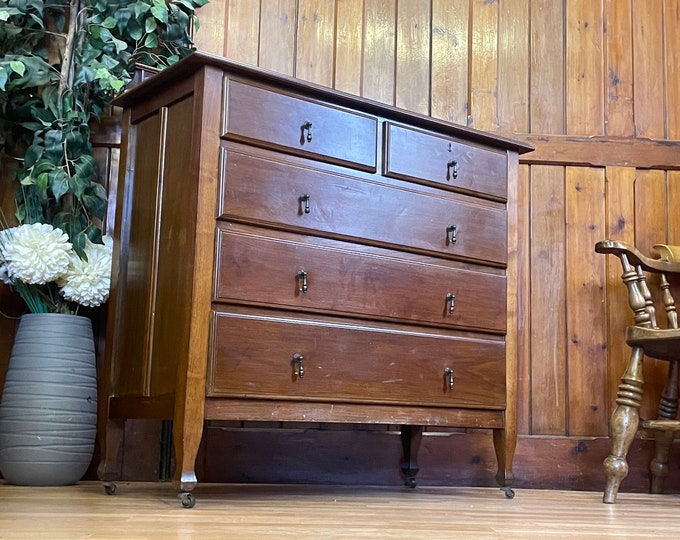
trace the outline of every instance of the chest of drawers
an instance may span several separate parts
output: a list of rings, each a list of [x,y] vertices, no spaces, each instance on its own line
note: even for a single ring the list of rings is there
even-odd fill
[[[510,494],[515,437],[515,286],[512,270],[514,224],[508,211],[516,190],[518,154],[531,149],[522,144],[198,53],[125,93],[117,102],[124,108],[122,171],[116,196],[114,280],[110,307],[101,411],[102,480],[113,480],[121,422],[128,418],[172,419],[177,478],[184,506],[192,506],[196,456],[206,420],[372,423],[401,426],[404,460],[401,466],[408,485],[415,485],[418,446],[424,425],[492,429],[498,464],[497,480]]]

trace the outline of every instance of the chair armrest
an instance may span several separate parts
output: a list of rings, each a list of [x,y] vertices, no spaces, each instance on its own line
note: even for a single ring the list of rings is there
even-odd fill
[[[680,273],[680,261],[667,260],[663,259],[654,259],[647,257],[634,247],[622,242],[610,240],[605,240],[598,242],[595,246],[595,252],[605,254],[613,254],[619,257],[625,254],[632,265],[639,266],[645,271],[670,274],[675,273]],[[662,245],[658,244],[655,248]]]

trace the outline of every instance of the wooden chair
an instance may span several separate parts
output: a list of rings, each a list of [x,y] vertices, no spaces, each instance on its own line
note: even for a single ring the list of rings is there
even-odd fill
[[[631,356],[618,388],[616,405],[610,421],[612,444],[611,454],[603,461],[606,480],[603,502],[614,504],[621,482],[628,474],[627,453],[639,426],[655,431],[655,456],[650,464],[651,480],[650,493],[661,493],[664,481],[669,471],[668,462],[669,452],[675,431],[680,431],[680,420],[676,419],[678,408],[678,364],[680,360],[680,332],[676,308],[668,279],[674,274],[680,275],[680,246],[654,245],[658,258],[647,258],[636,249],[621,242],[607,240],[596,243],[595,252],[615,255],[620,259],[623,269],[622,279],[627,288],[629,305],[634,314],[634,325],[626,327],[625,341],[632,349]],[[642,365],[644,356],[669,362],[668,374],[658,409],[657,420],[640,421],[639,412],[643,391],[643,376]],[[660,303],[665,309],[667,322],[664,328],[657,326],[654,299],[647,281],[647,274],[658,274],[658,294]]]

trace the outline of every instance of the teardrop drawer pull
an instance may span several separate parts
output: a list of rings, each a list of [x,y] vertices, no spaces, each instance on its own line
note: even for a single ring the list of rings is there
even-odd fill
[[[446,229],[447,233],[447,237],[450,243],[451,244],[455,244],[457,241],[458,226],[456,225],[449,225]]]
[[[449,313],[453,313],[455,309],[455,301],[456,297],[455,294],[451,293],[447,293],[446,297],[446,301],[448,305],[448,309]]]
[[[305,136],[305,130],[306,132],[306,141],[308,142],[312,142],[312,133],[311,129],[312,127],[312,123],[308,121],[307,121],[302,124],[301,128],[302,138],[301,143],[304,144]]]
[[[458,173],[458,165],[457,161],[453,160],[452,160],[447,163],[447,180],[453,179],[457,179]]]
[[[304,377],[304,365],[303,363],[304,359],[303,355],[299,353],[294,353],[292,361],[293,369],[293,373],[294,377],[296,377],[300,379]]]
[[[307,272],[303,270],[300,270],[296,275],[297,278],[300,283],[299,287],[299,291],[303,293],[305,293],[308,291],[308,287]]]
[[[453,391],[455,382],[454,373],[452,369],[447,367],[444,371],[444,375],[449,389]]]
[[[299,197],[298,200],[301,206],[303,211],[306,215],[310,213],[310,200],[311,198],[309,194],[304,194]]]

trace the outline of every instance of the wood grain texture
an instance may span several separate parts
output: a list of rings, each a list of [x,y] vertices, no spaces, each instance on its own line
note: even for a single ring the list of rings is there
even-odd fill
[[[257,65],[258,58],[260,3],[249,0],[225,0],[226,9],[225,13],[226,27],[224,49],[224,56],[240,62]]]
[[[640,240],[645,250],[660,237],[680,244],[680,214],[673,211],[680,203],[680,109],[676,106],[680,97],[680,0],[434,0],[422,3],[409,0],[213,0],[198,11],[202,28],[196,33],[198,48],[347,90],[384,103],[405,105],[423,111],[424,96],[429,96],[429,114],[463,125],[469,122],[474,126],[515,134],[535,145],[537,151],[521,156],[518,217],[519,420],[521,433],[530,433],[531,419],[568,414],[531,406],[530,388],[540,386],[532,380],[528,355],[553,359],[554,349],[540,349],[532,336],[545,334],[532,310],[554,301],[542,278],[537,278],[530,263],[539,251],[530,231],[549,232],[531,221],[536,217],[553,235],[563,228],[566,245],[582,241],[584,246],[564,259],[565,271],[570,273],[590,247],[580,227],[566,227],[558,213],[551,213],[551,198],[537,195],[543,187],[528,183],[542,178],[548,168],[560,172],[562,166],[582,167],[587,174],[606,175],[605,196],[587,210],[602,215],[609,233]],[[608,263],[595,275],[606,287],[591,301],[596,304],[606,297],[607,372],[597,371],[591,386],[604,389],[602,399],[609,409],[627,352],[620,340],[627,312],[619,312],[619,269]],[[411,3],[431,13],[429,21],[418,12],[418,44],[429,40],[431,51],[430,76],[417,76],[417,100],[406,102],[408,80],[402,69],[397,75],[397,28],[406,28]],[[551,317],[566,317],[567,308],[576,316],[587,317],[592,306],[579,295],[564,290],[555,301],[566,310]],[[565,399],[569,415],[585,416],[580,385],[570,385]],[[14,314],[22,311],[16,296],[5,288],[0,298],[0,310]],[[14,322],[0,317],[1,347],[10,345]],[[116,168],[115,153],[98,150],[104,176]],[[13,183],[3,182],[2,206],[13,213]],[[653,414],[657,387],[649,382],[645,414]],[[96,140],[113,149],[119,142],[101,142],[108,129],[104,125]],[[529,287],[535,277],[544,291],[540,296]],[[565,210],[578,211],[575,201],[565,199]],[[350,26],[349,13],[356,14],[356,27]],[[529,66],[521,60],[528,46]],[[634,125],[649,136],[635,136]],[[412,53],[401,51],[400,63]],[[528,114],[528,127],[523,127],[523,115]],[[429,69],[420,60],[416,69]],[[525,79],[529,89],[522,95]],[[544,471],[555,465],[543,464]]]
[[[498,80],[498,28],[499,6],[498,2],[489,2],[485,0],[471,0],[471,27],[470,59],[471,65],[469,114],[472,120],[471,125],[478,129],[490,131],[497,131],[499,126],[497,104]]]
[[[365,4],[365,24],[364,39],[362,96],[383,103],[394,104],[395,96],[396,22],[396,0],[374,0]]]
[[[530,52],[529,41],[530,37],[529,28],[529,0],[506,0],[500,2],[499,12],[498,91],[497,89],[499,131],[510,133],[525,133],[529,131],[529,76]]]
[[[517,287],[517,322],[516,326],[517,336],[517,425],[518,433],[530,433],[531,414],[532,410],[531,403],[531,318],[531,275],[530,271],[531,257],[531,218],[530,214],[531,180],[531,167],[527,165],[520,165],[518,169],[517,202],[516,215],[517,267],[516,271]]]
[[[565,127],[565,59],[564,40],[553,38],[564,35],[564,2],[552,0],[531,0],[530,77],[530,90],[529,94],[530,110],[530,131],[538,133],[564,133]]]
[[[680,109],[677,105],[680,101],[680,0],[666,0],[663,4],[663,20],[665,71],[665,97],[666,137],[672,139],[680,139]]]
[[[653,137],[664,138],[665,132],[664,74],[665,76],[662,18],[663,10],[659,8],[659,3],[638,1],[633,2],[632,15],[632,26],[634,47],[633,62],[633,69],[635,80],[633,91],[635,106],[634,118],[636,135],[643,137]]]
[[[432,116],[462,125],[467,125],[468,113],[469,27],[469,0],[432,0],[432,23],[431,112]]]
[[[606,89],[607,93],[606,108],[606,135],[631,137],[635,135],[634,119],[633,43],[631,0],[606,0],[605,4],[606,44]]]
[[[259,66],[266,69],[289,75],[295,74],[295,55],[297,8],[297,0],[262,0],[261,5]]]
[[[364,12],[364,0],[338,0],[336,4],[336,31],[334,88],[357,95],[361,95],[362,81],[363,20]]]
[[[225,34],[226,23],[225,19],[226,9],[226,1],[213,1],[206,4],[196,11],[196,15],[199,19],[199,29],[194,32],[194,42],[196,47],[203,51],[221,55],[224,54]]]
[[[565,251],[566,231],[563,225],[566,212],[564,167],[534,166],[531,171],[531,243],[530,280],[531,285],[530,308],[532,334],[530,344],[531,357],[530,390],[531,416],[530,433],[564,435],[567,431],[567,422],[566,319],[566,255]]]
[[[566,277],[566,298],[570,299],[566,306],[567,336],[567,365],[569,397],[568,408],[568,435],[607,435],[609,416],[606,405],[606,345],[604,307],[603,299],[605,262],[602,257],[594,252],[594,244],[603,237],[604,229],[604,170],[566,167],[566,254],[568,271]]]
[[[613,507],[602,504],[597,493],[535,490],[518,490],[515,499],[507,500],[499,490],[490,488],[422,488],[418,489],[333,486],[299,486],[228,484],[205,485],[198,489],[196,507],[190,510],[182,509],[170,485],[161,483],[126,483],[118,485],[118,495],[107,497],[99,483],[84,483],[73,487],[30,488],[0,485],[0,497],[3,501],[2,525],[4,534],[15,539],[102,539],[133,538],[141,540],[161,538],[223,538],[256,539],[268,537],[281,539],[412,538],[427,540],[446,538],[500,538],[530,540],[551,537],[581,537],[646,539],[652,530],[655,538],[666,539],[676,538],[677,531],[674,522],[668,519],[677,509],[677,496],[622,494],[617,505]]]
[[[603,31],[602,0],[573,0],[566,3],[566,19],[565,23],[566,45],[566,133],[571,135],[575,134],[586,135],[602,135],[604,131],[604,120]]]
[[[335,17],[335,0],[298,0],[297,40],[296,53],[296,66],[295,77],[329,87],[333,87],[334,73]]]
[[[430,0],[411,0],[407,2],[397,2],[397,27],[396,66],[395,81],[396,95],[395,104],[399,107],[423,114],[430,114],[430,47],[431,39],[430,25],[431,19],[430,8],[431,4]]]

